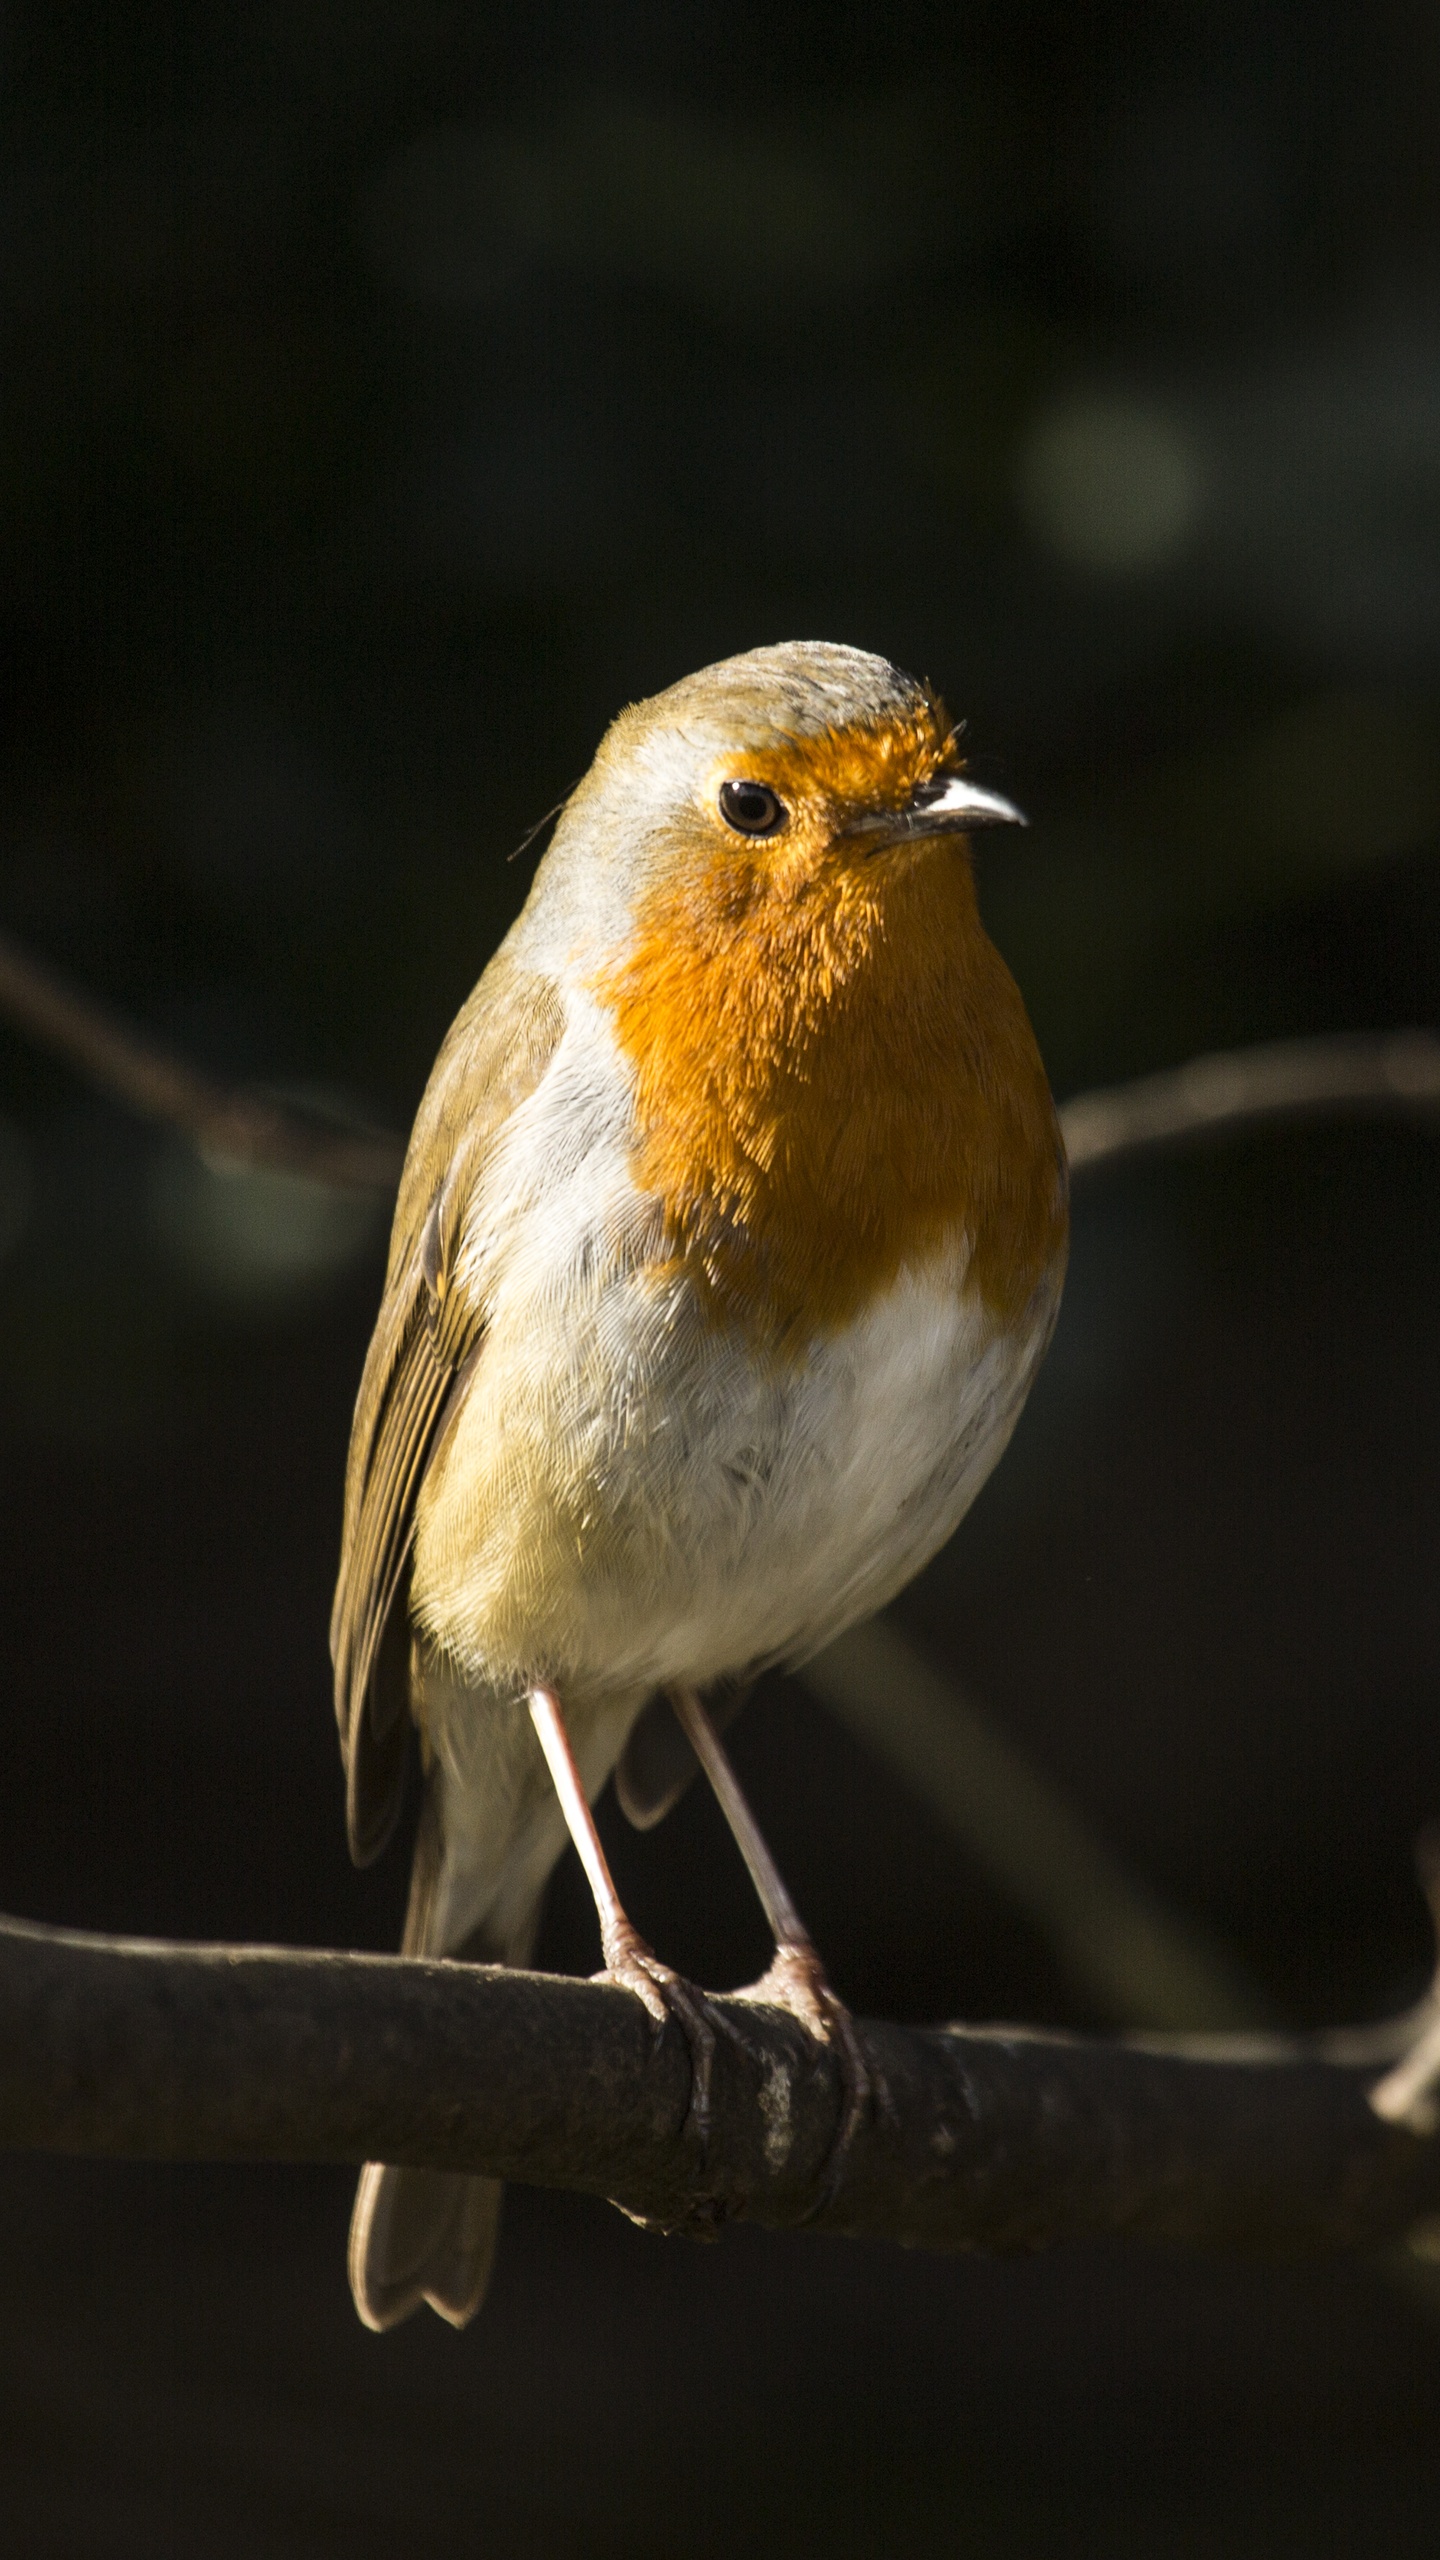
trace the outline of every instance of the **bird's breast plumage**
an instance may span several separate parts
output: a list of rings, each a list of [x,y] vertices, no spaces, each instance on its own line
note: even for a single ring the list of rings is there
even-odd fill
[[[979,922],[968,859],[948,840],[935,840],[863,861],[786,873],[740,861],[671,869],[642,903],[626,957],[601,968],[595,983],[634,1081],[636,1181],[660,1203],[670,1252],[704,1297],[776,1352],[797,1358],[948,1247],[959,1253],[964,1282],[999,1328],[1018,1323],[1065,1248],[1066,1208],[1063,1164],[1049,1088],[1018,990]]]
[[[716,1677],[767,1659],[797,1658],[890,1597],[951,1532],[1005,1445],[1049,1331],[1059,1282],[1040,1274],[1017,1313],[1004,1322],[969,1276],[973,1251],[962,1230],[940,1230],[846,1310],[834,1305],[803,1348],[737,1314],[676,1243],[649,1173],[633,1075],[610,1006],[577,989],[551,1068],[508,1126],[474,1202],[452,1283],[483,1301],[484,1344],[453,1431],[431,1468],[418,1507],[412,1604],[422,1630],[476,1687],[544,1676],[583,1692]]]

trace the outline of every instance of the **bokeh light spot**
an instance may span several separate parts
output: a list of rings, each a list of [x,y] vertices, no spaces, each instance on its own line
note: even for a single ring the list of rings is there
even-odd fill
[[[1106,576],[1138,576],[1170,565],[1186,548],[1200,513],[1204,474],[1195,441],[1181,423],[1160,409],[1118,395],[1075,395],[1041,416],[1023,443],[1017,474],[1017,495],[1026,524],[1038,542],[1073,567]]]
[[[156,1233],[172,1261],[209,1295],[236,1309],[264,1313],[316,1296],[356,1260],[374,1233],[380,1212],[374,1201],[289,1173],[198,1154],[178,1143],[159,1157],[152,1182],[151,1205]]]

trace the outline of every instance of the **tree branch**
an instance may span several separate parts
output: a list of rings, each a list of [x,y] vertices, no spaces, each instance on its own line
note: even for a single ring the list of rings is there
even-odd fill
[[[656,2040],[637,2001],[606,1985],[466,1965],[336,1953],[109,1939],[3,1920],[0,1924],[0,2141],[7,2147],[146,2158],[357,2162],[368,2157],[487,2173],[609,2197],[644,2221],[703,2234],[730,2218],[890,2240],[940,2250],[1028,2251],[1105,2232],[1194,2247],[1320,2252],[1377,2246],[1440,2207],[1440,2146],[1380,2121],[1366,2101],[1366,2073],[1296,2042],[1217,2059],[1005,2030],[862,2028],[885,2094],[843,2160],[833,2195],[824,2183],[842,2098],[836,2064],[783,2014],[721,1999],[712,2131],[704,2160],[684,2130],[691,2082],[687,2046],[673,2024]]]
[[[397,1186],[404,1149],[392,1133],[345,1126],[254,1087],[229,1085],[211,1078],[163,1045],[142,1034],[19,947],[9,936],[0,935],[0,1014],[140,1115],[179,1130],[202,1149],[231,1162],[268,1167],[346,1190],[386,1194]]]
[[[1075,1096],[1059,1113],[1073,1176],[1137,1152],[1265,1121],[1353,1110],[1392,1112],[1427,1119],[1440,1116],[1440,1036],[1413,1029],[1381,1034],[1333,1035],[1315,1039],[1283,1041],[1199,1057],[1183,1067]]]

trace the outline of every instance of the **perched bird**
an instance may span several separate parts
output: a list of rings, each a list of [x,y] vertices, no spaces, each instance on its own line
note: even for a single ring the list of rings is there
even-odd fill
[[[376,1857],[397,1821],[412,1717],[425,1775],[404,1950],[511,1964],[530,1959],[545,1884],[569,1831],[597,1899],[606,1972],[691,2032],[701,2104],[709,2022],[703,2001],[651,1953],[620,1907],[589,1808],[613,1770],[632,1818],[658,1819],[700,1759],[745,1855],[776,1937],[776,1962],[753,1996],[784,2002],[840,2048],[852,2110],[865,2101],[864,2061],[718,1741],[724,1703],[764,1666],[796,1663],[887,1601],[947,1539],[1004,1449],[1055,1322],[1067,1245],[1066,1174],[1052,1101],[1022,998],[979,921],[966,834],[1019,813],[965,776],[953,727],[936,695],[877,656],[837,645],[792,642],[726,660],[621,713],[564,811],[527,903],[442,1045],[407,1151],[381,1310],[355,1410],[332,1641],[353,1857]],[[373,2164],[362,2174],[351,2235],[351,2282],[362,2319],[383,2329],[425,2301],[458,2326],[479,2307],[493,2254],[499,2187],[484,2179]]]

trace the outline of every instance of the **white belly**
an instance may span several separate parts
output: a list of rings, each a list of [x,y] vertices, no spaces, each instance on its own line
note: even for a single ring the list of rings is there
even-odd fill
[[[413,1589],[418,1618],[468,1680],[492,1688],[544,1677],[593,1693],[684,1679],[698,1684],[769,1661],[800,1658],[887,1600],[952,1532],[1002,1452],[1045,1344],[1054,1307],[1039,1305],[1022,1333],[998,1336],[948,1264],[905,1276],[858,1320],[782,1370],[759,1361],[745,1340],[704,1320],[686,1284],[632,1269],[563,1303],[498,1306],[456,1430],[421,1500]]]

